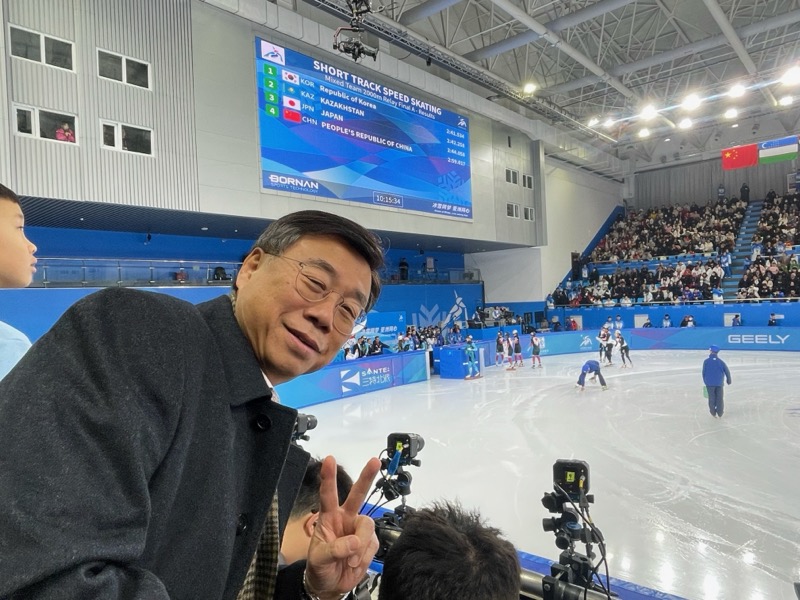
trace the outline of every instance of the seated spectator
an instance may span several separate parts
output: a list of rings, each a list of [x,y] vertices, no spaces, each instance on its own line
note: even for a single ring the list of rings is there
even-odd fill
[[[402,334],[398,334],[398,341],[396,347],[396,352],[405,352],[410,350],[410,345],[409,340]]]
[[[320,508],[321,461],[315,458],[311,458],[296,499],[287,520],[280,548],[279,559],[279,565],[284,566],[307,558],[309,544],[318,520]],[[337,492],[340,505],[344,503],[353,485],[353,480],[341,465],[337,465]]]
[[[68,122],[63,122],[60,127],[55,130],[54,135],[55,139],[59,141],[63,141],[73,143],[76,141],[74,132],[71,128]]]
[[[213,280],[218,281],[222,281],[231,280],[231,276],[228,275],[224,267],[220,266],[215,267],[213,274]]]
[[[385,556],[378,600],[518,600],[520,591],[520,566],[514,546],[502,537],[499,530],[487,526],[477,512],[468,512],[456,505],[442,503],[412,513],[406,517],[402,532]]]
[[[649,316],[646,316],[644,323],[642,325],[643,328],[650,328],[653,326],[650,320]]]
[[[777,326],[778,323],[777,320],[775,313],[771,313],[768,320],[767,326]]]
[[[370,355],[376,355],[383,354],[384,349],[388,349],[390,346],[382,342],[379,335],[376,335],[370,345],[369,352]]]
[[[662,328],[669,328],[673,327],[673,325],[668,314],[665,314],[665,315],[662,321]]]
[[[732,321],[731,325],[735,327],[737,326],[741,326],[742,324],[741,319],[739,314],[735,314],[732,320]]]

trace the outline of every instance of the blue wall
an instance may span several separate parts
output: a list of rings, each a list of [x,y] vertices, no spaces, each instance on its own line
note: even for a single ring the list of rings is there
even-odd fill
[[[785,326],[800,327],[800,302],[762,302],[758,304],[734,303],[720,305],[710,304],[647,306],[603,308],[599,307],[583,308],[557,308],[547,310],[548,321],[557,315],[563,324],[568,316],[582,315],[584,329],[595,329],[602,326],[610,315],[614,319],[617,314],[621,315],[626,327],[631,328],[634,324],[634,315],[648,314],[654,327],[660,327],[664,314],[669,314],[671,320],[676,328],[685,315],[692,315],[698,327],[725,326],[724,314],[741,314],[742,324],[746,326],[766,326],[770,313],[785,316],[779,323]]]
[[[650,328],[630,329],[623,332],[632,352],[639,350],[687,349],[707,350],[714,343],[724,350],[769,350],[800,351],[800,329],[785,327],[709,327],[707,328],[676,328],[660,329]],[[595,339],[594,332],[581,331],[573,332],[545,333],[541,335],[543,341],[541,356],[581,353],[586,353],[585,360],[597,359],[600,343]],[[523,347],[528,344],[528,336],[524,336]],[[530,358],[530,351],[526,349],[525,356]]]
[[[482,296],[482,284],[463,284],[453,285],[431,284],[385,286],[376,308],[380,312],[405,311],[409,323],[422,327],[437,324],[441,321],[452,320],[463,321],[467,319],[466,307],[473,306]],[[33,342],[50,328],[69,306],[79,299],[97,290],[96,288],[29,288],[0,290],[0,319],[25,333]],[[195,303],[201,302],[229,292],[228,286],[181,286],[138,288],[168,294]]]
[[[158,259],[239,262],[244,254],[248,253],[254,240],[224,239],[209,237],[201,237],[152,234],[148,243],[145,234],[136,233],[39,227],[26,227],[26,235],[38,247],[37,256],[47,258],[63,257],[68,258],[105,258]]]

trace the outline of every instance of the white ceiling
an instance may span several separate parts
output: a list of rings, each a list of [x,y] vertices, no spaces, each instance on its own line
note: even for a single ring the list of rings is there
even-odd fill
[[[486,97],[525,104],[538,114],[534,116],[570,130],[572,134],[625,158],[635,159],[637,168],[659,162],[712,158],[721,147],[796,133],[800,119],[800,98],[788,109],[776,105],[777,98],[791,91],[777,81],[787,68],[797,62],[800,42],[800,0],[373,0],[373,13],[365,18],[369,29],[399,48],[427,59],[447,76],[453,73],[486,91]],[[678,106],[691,91],[710,99],[690,115],[695,125],[690,131],[679,130],[676,124],[688,114]],[[646,141],[636,136],[643,123],[634,117],[647,102],[668,110],[646,125],[652,134]],[[341,15],[348,12],[345,0],[306,0],[311,4]],[[751,88],[744,97],[735,102],[724,93],[737,81]],[[732,105],[739,109],[738,128],[721,114]],[[531,98],[521,93],[522,86],[531,80],[540,87]],[[592,117],[599,117],[601,124],[589,130],[586,126]],[[610,129],[601,126],[609,116],[617,121]]]

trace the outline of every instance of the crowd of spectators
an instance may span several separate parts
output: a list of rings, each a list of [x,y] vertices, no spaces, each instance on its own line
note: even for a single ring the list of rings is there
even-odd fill
[[[753,239],[751,256],[745,260],[745,268],[738,285],[737,300],[757,301],[764,298],[798,298],[800,291],[798,281],[798,264],[794,249],[800,240],[798,225],[800,221],[800,195],[796,194],[780,197],[772,189],[767,196],[761,212],[756,234]]]
[[[638,304],[695,302],[721,299],[722,293],[720,285],[725,272],[717,260],[710,259],[706,261],[679,261],[674,264],[658,263],[655,269],[651,269],[646,266],[639,268],[619,267],[611,274],[600,275],[596,268],[592,269],[587,280],[583,282],[568,282],[566,287],[559,286],[551,296],[552,306],[603,306],[608,307]]]
[[[746,202],[735,197],[730,199],[723,198],[705,205],[689,204],[629,211],[612,225],[609,232],[603,237],[591,254],[589,260],[593,262],[627,260],[651,260],[655,257],[697,252],[720,252],[734,248],[736,234],[745,214]]]

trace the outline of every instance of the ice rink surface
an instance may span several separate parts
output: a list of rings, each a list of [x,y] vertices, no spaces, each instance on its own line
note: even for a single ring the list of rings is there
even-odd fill
[[[407,503],[417,508],[437,499],[458,499],[465,507],[476,508],[522,551],[556,560],[559,553],[552,533],[542,531],[542,518],[550,517],[539,500],[552,486],[552,465],[557,458],[577,458],[589,462],[591,491],[596,499],[590,513],[607,541],[611,576],[692,600],[796,600],[791,583],[800,577],[800,357],[790,352],[720,352],[732,372],[733,386],[725,386],[725,413],[722,419],[712,418],[702,394],[701,366],[707,351],[631,351],[634,369],[620,369],[616,354],[614,366],[602,368],[610,389],[604,392],[596,382],[580,393],[574,386],[582,363],[598,353],[543,358],[544,368],[531,369],[529,360],[515,372],[493,366],[483,369],[481,379],[462,381],[441,378],[303,409],[320,420],[305,447],[314,455],[332,454],[356,477],[367,458],[384,450],[389,432],[416,432],[425,438],[421,467],[408,467],[414,481]]]

